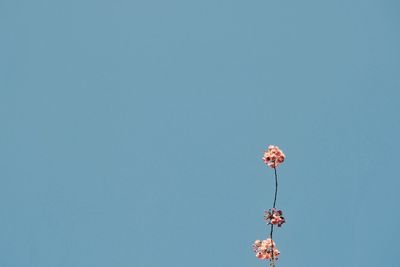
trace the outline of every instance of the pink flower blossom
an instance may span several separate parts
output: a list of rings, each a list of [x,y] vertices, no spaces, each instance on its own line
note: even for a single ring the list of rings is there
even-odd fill
[[[276,243],[269,238],[267,240],[259,241],[261,240],[256,240],[253,245],[253,249],[257,258],[264,260],[268,260],[273,258],[277,259],[280,254],[280,253],[275,244]]]
[[[281,210],[277,210],[274,208],[267,210],[266,212],[265,210],[264,218],[269,225],[276,225],[279,227],[281,227],[285,221],[284,217],[282,216],[282,212]]]
[[[270,145],[267,151],[265,151],[263,158],[262,158],[265,163],[266,164],[270,167],[272,168],[276,168],[279,164],[283,163],[285,159],[285,154],[280,150],[278,146]]]

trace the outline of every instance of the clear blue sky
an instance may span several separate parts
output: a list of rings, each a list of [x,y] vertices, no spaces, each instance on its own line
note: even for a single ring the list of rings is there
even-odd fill
[[[283,1],[171,0],[109,1],[79,0],[63,1],[41,0],[36,1],[0,0],[0,266],[5,267],[159,267],[218,267],[267,266],[253,255],[251,245],[254,240],[266,237],[268,230],[262,219],[263,211],[273,204],[273,172],[261,162],[263,150],[270,144],[280,145],[288,159],[279,169],[280,185],[277,207],[284,210],[288,222],[274,234],[281,253],[279,267],[373,267],[377,266],[398,267],[400,224],[399,204],[400,94],[400,2],[393,0]]]

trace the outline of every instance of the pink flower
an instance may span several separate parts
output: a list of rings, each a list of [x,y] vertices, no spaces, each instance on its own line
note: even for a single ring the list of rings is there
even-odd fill
[[[266,212],[265,210],[264,218],[267,222],[267,224],[272,225],[276,225],[279,227],[281,227],[285,222],[285,220],[283,216],[282,217],[282,212],[281,210],[277,210],[274,208],[267,210]]]
[[[269,145],[267,152],[266,150],[262,159],[265,163],[266,164],[270,167],[272,168],[276,168],[279,164],[283,163],[285,159],[285,157],[284,153],[280,150],[278,146]]]
[[[259,241],[261,240],[256,240],[253,245],[253,249],[257,258],[264,260],[272,259],[272,257],[276,260],[280,253],[275,244],[276,243],[269,238],[267,240]]]
[[[274,249],[274,258],[276,258],[280,255],[280,251],[278,249]]]

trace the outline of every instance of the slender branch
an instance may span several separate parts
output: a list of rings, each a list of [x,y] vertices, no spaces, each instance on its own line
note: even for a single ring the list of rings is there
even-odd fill
[[[274,198],[273,207],[274,209],[276,205],[277,194],[278,186],[278,179],[276,167],[274,168],[275,178],[275,194]]]
[[[275,267],[274,251],[273,238],[273,232],[274,226],[275,225],[271,224],[270,237],[272,246],[271,247],[272,250],[271,255],[271,266],[274,267]],[[273,207],[275,210],[276,204],[277,195],[278,187],[278,179],[276,167],[274,167],[275,181],[275,193],[274,198]]]

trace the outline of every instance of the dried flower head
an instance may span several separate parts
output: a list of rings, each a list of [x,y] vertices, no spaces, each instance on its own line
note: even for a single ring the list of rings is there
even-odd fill
[[[253,249],[257,258],[264,260],[277,259],[280,253],[275,244],[276,243],[269,238],[267,240],[259,241],[261,240],[256,240],[253,245]]]
[[[264,218],[266,221],[268,225],[276,225],[279,227],[281,227],[284,222],[285,224],[285,219],[284,219],[282,211],[274,208],[267,210],[266,212],[265,210]]]
[[[276,168],[279,164],[283,163],[285,159],[285,154],[280,150],[278,146],[269,145],[267,152],[266,150],[262,159],[269,167],[274,168]]]

